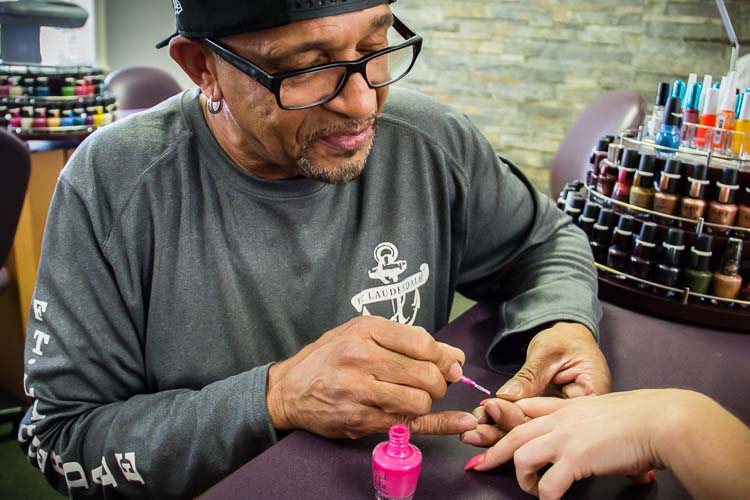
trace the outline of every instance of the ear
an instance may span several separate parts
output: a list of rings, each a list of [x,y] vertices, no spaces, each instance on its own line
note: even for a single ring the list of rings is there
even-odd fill
[[[200,42],[180,36],[177,36],[170,41],[169,50],[170,55],[174,61],[178,64],[194,83],[200,87],[204,95],[215,100],[221,100],[223,96],[216,77],[217,73],[217,66],[216,57],[204,46]]]

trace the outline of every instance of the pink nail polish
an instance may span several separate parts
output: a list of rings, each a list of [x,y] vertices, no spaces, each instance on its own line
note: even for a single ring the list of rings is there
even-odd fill
[[[490,399],[486,399],[482,400],[479,404],[479,406],[485,406],[486,402]]]
[[[654,482],[656,478],[655,477],[655,472],[652,470],[651,469],[648,473],[648,477],[649,481]]]
[[[473,469],[484,460],[484,454],[478,454],[470,459],[464,466],[464,471]]]
[[[389,440],[380,443],[374,448],[372,460],[373,482],[376,492],[376,498],[380,500],[392,500],[396,499],[410,500],[416,489],[422,462],[422,455],[419,449],[409,442],[410,434],[409,428],[402,424],[396,424],[389,429]]]

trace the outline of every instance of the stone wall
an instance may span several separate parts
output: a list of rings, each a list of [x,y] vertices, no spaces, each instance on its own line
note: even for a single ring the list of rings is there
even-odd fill
[[[560,141],[586,102],[605,91],[615,89],[633,89],[641,91],[649,104],[653,100],[657,83],[662,80],[686,79],[689,72],[714,75],[714,82],[728,70],[730,49],[714,0],[400,0],[393,5],[394,12],[409,26],[424,37],[423,50],[416,67],[401,85],[419,90],[463,110],[480,128],[498,151],[517,162],[542,191],[547,191],[549,170]],[[750,0],[726,0],[734,26],[742,44],[750,45]]]

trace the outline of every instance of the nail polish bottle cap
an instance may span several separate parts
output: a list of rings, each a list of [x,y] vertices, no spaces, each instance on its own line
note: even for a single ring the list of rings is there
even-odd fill
[[[607,228],[611,228],[614,224],[616,219],[616,214],[612,209],[606,208],[602,208],[599,213],[597,221],[597,225],[602,226]]]
[[[742,256],[742,240],[735,238],[729,238],[727,241],[720,268],[720,273],[727,275],[734,276],[738,274],[740,261]]]
[[[719,97],[720,91],[717,87],[708,89],[701,114],[708,115],[713,115],[717,114],[717,110],[719,102]]]
[[[665,109],[664,113],[663,124],[665,126],[680,126],[682,121],[681,104],[680,98],[672,96],[668,100]]]
[[[639,235],[638,240],[645,242],[652,243],[656,243],[658,239],[658,228],[656,224],[652,222],[644,222],[641,227]]]
[[[675,80],[672,86],[672,93],[670,97],[677,98],[681,101],[684,97],[686,89],[686,85],[685,81],[677,79],[679,80]]]
[[[634,223],[634,218],[630,215],[622,214],[619,219],[616,230],[621,233],[625,233],[632,234]]]
[[[702,84],[695,82],[690,86],[685,103],[685,109],[698,110],[702,91]]]
[[[739,174],[738,169],[731,167],[724,167],[722,170],[721,180],[720,183],[729,186],[734,186],[738,184],[738,176]]]
[[[653,173],[655,170],[655,156],[647,154],[640,156],[640,161],[638,167],[638,171],[643,172]]]
[[[638,165],[641,160],[641,156],[639,152],[635,149],[624,149],[621,161],[621,165],[623,168],[634,169],[638,168]]]
[[[673,158],[669,158],[662,172],[659,180],[658,191],[665,194],[676,194],[678,189],[682,173],[682,165],[681,161]]]
[[[742,205],[743,204],[750,207],[750,184],[747,185],[744,190],[743,201]]]
[[[601,208],[597,203],[593,202],[587,202],[584,207],[583,212],[581,218],[587,220],[594,222],[598,219]]]
[[[580,193],[575,191],[569,191],[566,198],[565,213],[580,214],[585,204],[585,200],[584,196]]]
[[[614,141],[613,140],[612,136],[603,136],[599,138],[596,148],[596,151],[601,152],[607,152],[608,150],[609,144]]]
[[[703,109],[703,106],[707,92],[712,86],[713,81],[712,79],[712,75],[706,74],[703,81],[702,86],[702,90],[700,98],[700,105],[699,109]]]
[[[684,247],[684,231],[678,228],[669,228],[666,239],[664,242],[665,245],[669,245],[675,247]]]
[[[682,164],[681,160],[673,158],[669,158],[666,162],[663,172],[670,174],[679,176],[682,175]]]
[[[670,90],[670,84],[667,82],[659,82],[657,90],[655,105],[658,106],[664,106],[666,103],[669,96]]]
[[[695,242],[691,248],[690,257],[690,263],[689,267],[699,270],[709,270],[710,262],[712,255],[713,237],[707,234],[698,234]]]
[[[742,104],[740,110],[738,114],[738,120],[750,120],[750,92],[746,92],[742,94],[743,96]]]
[[[728,90],[724,95],[720,109],[722,111],[731,111],[733,114],[736,108],[738,94],[737,96],[736,90]]]

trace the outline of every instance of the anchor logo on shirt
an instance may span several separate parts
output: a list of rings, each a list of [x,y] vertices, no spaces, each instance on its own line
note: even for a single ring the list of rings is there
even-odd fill
[[[383,242],[376,246],[373,255],[377,265],[368,271],[368,276],[372,279],[380,281],[383,285],[367,289],[352,297],[351,302],[354,308],[363,315],[371,315],[366,305],[390,301],[392,309],[391,321],[409,325],[413,325],[422,302],[418,288],[426,283],[429,277],[429,266],[425,263],[421,264],[419,271],[398,283],[399,276],[407,270],[407,264],[405,260],[398,260],[398,249],[393,243]],[[408,295],[413,293],[411,304],[411,315],[405,315],[405,307]]]

